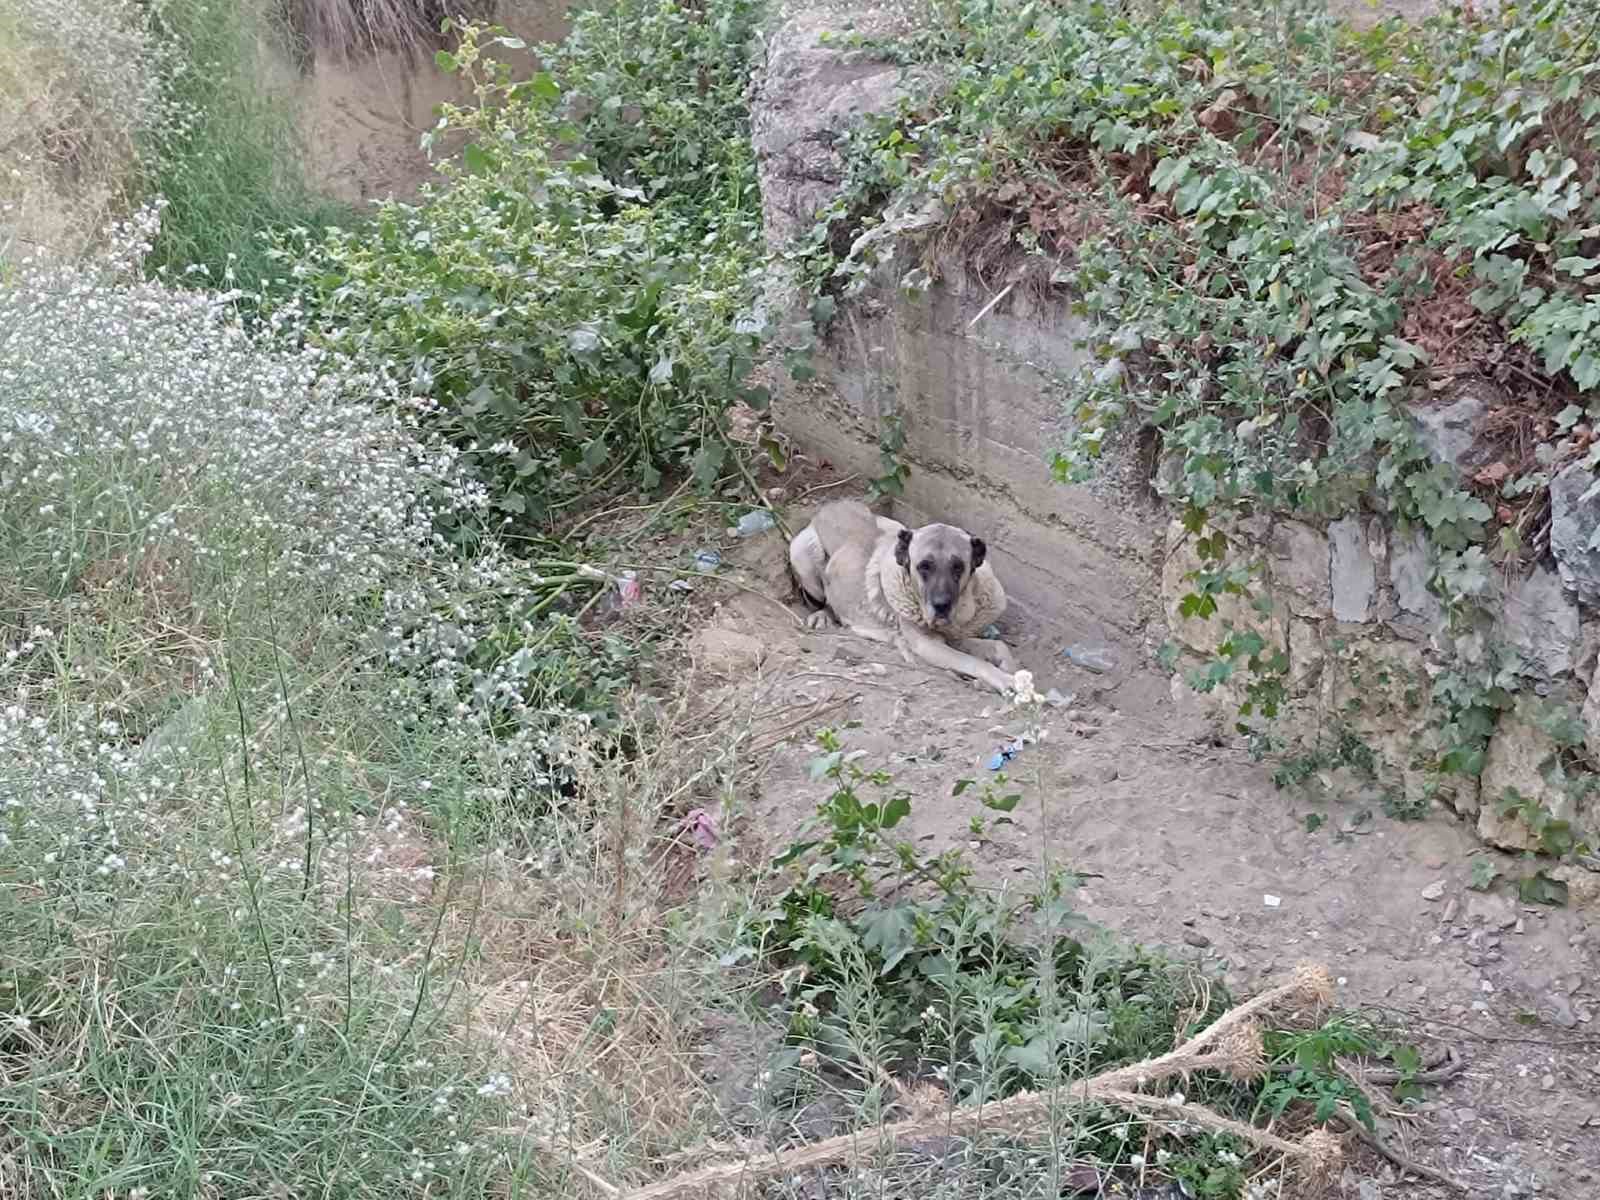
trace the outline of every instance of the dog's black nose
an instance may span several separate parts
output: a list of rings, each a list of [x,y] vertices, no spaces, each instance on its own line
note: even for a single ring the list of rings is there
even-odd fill
[[[946,603],[935,603],[933,607],[936,616],[941,618],[948,617],[952,608],[952,603],[944,602]]]

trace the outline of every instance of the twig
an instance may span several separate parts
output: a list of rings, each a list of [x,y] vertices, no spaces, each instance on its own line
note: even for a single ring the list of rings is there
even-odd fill
[[[986,303],[984,307],[976,314],[968,324],[966,328],[968,332],[984,317],[1009,295],[1015,286],[1015,280],[1007,285]]]
[[[821,484],[815,485],[807,489],[794,499],[791,503],[798,504],[815,493],[848,484],[860,478],[860,473],[853,473],[840,479]]]
[[[1441,1170],[1411,1159],[1370,1131],[1358,1120],[1341,1110],[1334,1113],[1334,1119],[1364,1144],[1379,1154],[1403,1172],[1436,1182],[1470,1196],[1472,1190],[1468,1185]]]

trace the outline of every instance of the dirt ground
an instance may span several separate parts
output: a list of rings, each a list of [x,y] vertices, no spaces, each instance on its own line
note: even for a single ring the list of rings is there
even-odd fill
[[[1011,789],[1024,793],[1013,823],[975,841],[970,819],[986,810],[951,791],[960,778],[983,779],[995,750],[1039,720],[977,685],[901,661],[896,651],[843,633],[805,631],[786,571],[784,535],[778,529],[724,549],[723,573],[739,583],[691,640],[710,712],[753,714],[757,783],[731,824],[756,832],[741,857],[781,848],[823,796],[807,771],[815,730],[829,724],[914,797],[910,835],[931,851],[962,844],[986,883],[1024,882],[1048,863],[1089,874],[1078,898],[1083,915],[1113,931],[1219,967],[1242,992],[1307,957],[1326,962],[1341,984],[1340,1005],[1380,1008],[1400,1021],[1423,1050],[1446,1043],[1466,1061],[1463,1073],[1428,1093],[1418,1112],[1387,1132],[1414,1160],[1445,1170],[1476,1196],[1592,1197],[1600,1193],[1600,912],[1519,905],[1506,895],[1467,890],[1471,856],[1484,851],[1469,831],[1441,812],[1421,821],[1355,820],[1359,802],[1319,804],[1328,824],[1307,833],[1308,799],[1273,787],[1271,767],[1219,746],[1175,704],[1166,675],[1131,643],[1098,647],[1117,661],[1109,675],[1082,669],[1015,621],[1000,626],[1042,692],[1055,687],[1070,703],[1042,708],[1044,736],[1007,764]],[[1463,1193],[1401,1174],[1373,1154],[1345,1178],[1345,1194],[1362,1197],[1441,1197]],[[807,512],[790,509],[787,520],[798,531]]]

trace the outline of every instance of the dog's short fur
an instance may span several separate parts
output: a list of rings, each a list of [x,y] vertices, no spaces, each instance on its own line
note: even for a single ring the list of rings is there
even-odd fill
[[[985,541],[949,524],[929,524],[913,530],[887,518],[878,518],[860,501],[846,500],[825,505],[790,545],[790,564],[802,592],[824,611],[814,614],[808,623],[815,628],[827,623],[828,613],[859,636],[896,645],[905,658],[976,678],[1003,692],[1011,690],[1016,664],[1005,642],[977,636],[1005,611],[1006,596],[988,561]]]

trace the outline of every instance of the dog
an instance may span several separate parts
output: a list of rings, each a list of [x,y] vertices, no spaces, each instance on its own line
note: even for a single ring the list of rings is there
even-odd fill
[[[861,501],[843,500],[826,504],[789,545],[790,566],[801,592],[820,609],[806,620],[810,628],[824,628],[832,618],[861,637],[897,646],[906,662],[921,662],[979,680],[1003,693],[1013,690],[1016,662],[1004,641],[978,636],[1006,610],[1006,595],[989,562],[986,542],[958,527],[935,523],[914,530],[888,518],[877,517]]]

